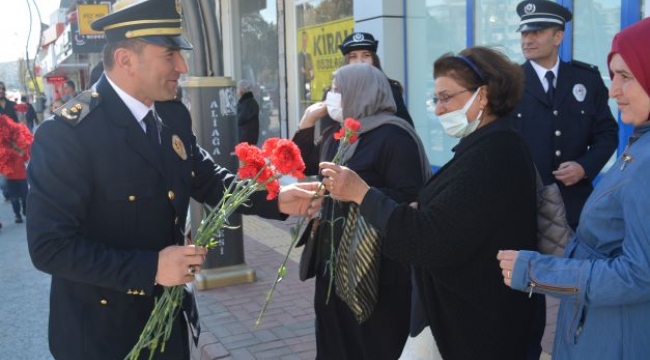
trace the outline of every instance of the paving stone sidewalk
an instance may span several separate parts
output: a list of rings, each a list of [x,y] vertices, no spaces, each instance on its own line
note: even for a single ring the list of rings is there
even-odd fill
[[[231,359],[243,360],[254,359],[315,359],[314,317],[313,308],[314,285],[312,281],[302,282],[298,279],[298,265],[301,249],[295,249],[292,253],[287,265],[287,275],[277,286],[270,305],[267,309],[261,327],[255,328],[255,322],[285,254],[290,240],[288,229],[298,220],[290,218],[285,222],[265,220],[250,216],[244,216],[244,236],[245,262],[256,272],[257,281],[253,283],[228,286],[196,292],[201,316],[202,332],[198,348],[193,351],[192,358],[196,360]]]
[[[313,280],[302,282],[298,279],[298,263],[302,249],[293,249],[287,265],[287,275],[278,285],[262,324],[259,328],[255,328],[255,322],[289,244],[289,229],[298,219],[290,218],[285,222],[266,220],[253,216],[243,216],[245,260],[249,267],[256,271],[257,281],[253,283],[227,286],[215,289],[197,291],[197,296],[202,325],[202,333],[198,348],[193,350],[192,360],[232,359],[237,360],[272,359],[289,360],[314,359],[316,354],[313,306],[314,287]],[[549,360],[551,351],[557,313],[558,302],[551,298],[547,303],[547,326],[542,344],[544,351],[540,360]]]

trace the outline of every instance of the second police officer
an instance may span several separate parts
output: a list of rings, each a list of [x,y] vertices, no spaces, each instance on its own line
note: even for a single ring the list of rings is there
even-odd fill
[[[520,18],[521,48],[526,61],[523,65],[525,76],[525,89],[520,102],[511,115],[513,125],[522,135],[529,146],[533,159],[544,185],[558,183],[565,205],[568,223],[575,231],[583,207],[593,188],[592,182],[618,146],[618,126],[608,105],[608,91],[596,66],[574,60],[567,62],[560,60],[559,49],[565,34],[565,24],[573,19],[571,12],[560,4],[545,0],[527,0],[519,3],[516,9]],[[545,326],[545,300],[543,295],[535,295],[536,311],[533,323],[537,336],[530,348],[529,359],[539,359],[541,352],[541,340]]]

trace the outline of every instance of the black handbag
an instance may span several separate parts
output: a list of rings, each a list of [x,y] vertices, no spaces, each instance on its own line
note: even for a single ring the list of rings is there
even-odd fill
[[[573,230],[569,225],[566,219],[566,211],[560,190],[556,183],[548,185],[544,185],[536,169],[537,205],[537,246],[539,251],[544,254],[553,255],[563,257],[566,246],[574,234]]]
[[[295,247],[299,247],[304,246],[299,265],[299,277],[301,281],[305,281],[316,276],[316,237],[320,221],[320,217],[315,217],[309,222],[297,243]]]

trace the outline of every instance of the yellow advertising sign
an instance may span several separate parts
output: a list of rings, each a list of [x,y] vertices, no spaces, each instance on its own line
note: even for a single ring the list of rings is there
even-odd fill
[[[82,35],[96,35],[103,34],[103,32],[94,31],[91,27],[91,23],[95,20],[109,14],[110,9],[108,4],[77,4],[77,10],[79,29],[79,33]]]
[[[343,56],[339,50],[339,46],[347,36],[354,31],[354,21],[353,16],[339,20],[301,28],[298,29],[298,64],[300,95],[300,101],[312,102],[321,100],[325,89],[331,86],[332,72],[343,65]]]

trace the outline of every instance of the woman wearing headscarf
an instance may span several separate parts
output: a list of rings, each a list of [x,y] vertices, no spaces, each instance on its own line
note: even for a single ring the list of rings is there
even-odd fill
[[[395,116],[395,104],[387,78],[380,70],[365,63],[347,65],[335,71],[331,93],[337,97],[336,102],[314,104],[307,109],[293,139],[300,148],[307,167],[306,174],[318,174],[318,162],[333,159],[339,145],[332,135],[340,129],[343,118],[354,118],[362,124],[358,139],[346,153],[348,166],[358,172],[363,179],[397,202],[412,202],[429,173],[429,164],[420,140],[411,126],[402,119]],[[349,204],[339,203],[327,197],[322,208],[320,220],[316,220],[307,234],[312,234],[303,253],[301,268],[309,268],[309,275],[300,278],[315,276],[315,298],[317,359],[355,359],[398,359],[409,332],[410,282],[409,268],[376,253],[378,259],[378,280],[368,285],[377,290],[375,296],[369,301],[370,307],[359,313],[350,301],[351,295],[341,284],[343,272],[339,266],[347,266],[338,259],[334,272],[329,266],[334,258],[339,259],[340,243],[349,244],[351,236],[344,237],[344,228],[355,226],[361,221]],[[329,128],[318,139],[314,139],[314,124],[327,113],[338,122]],[[358,226],[348,233],[356,237]],[[333,288],[330,295],[330,279],[334,275]],[[379,237],[371,240],[380,242]]]
[[[383,255],[399,262],[412,266],[426,321],[430,326],[441,356],[444,360],[489,359],[526,359],[532,335],[533,304],[527,294],[514,292],[502,286],[500,269],[493,256],[499,249],[512,248],[534,249],[536,242],[536,195],[535,170],[527,146],[521,137],[510,128],[507,116],[519,100],[524,85],[522,69],[501,53],[487,47],[472,47],[461,51],[459,55],[447,54],[435,60],[434,69],[436,114],[447,134],[460,139],[452,159],[437,172],[419,192],[416,207],[398,202],[388,197],[348,168],[328,163],[321,164],[325,184],[333,198],[360,204],[360,214],[383,235]]]
[[[634,126],[634,130],[622,155],[599,182],[584,206],[576,233],[566,248],[564,258],[543,255],[530,251],[499,251],[498,257],[506,285],[521,291],[543,293],[561,299],[553,350],[553,359],[648,359],[650,348],[648,337],[650,330],[650,190],[650,49],[647,45],[650,34],[650,19],[647,18],[623,30],[614,37],[611,51],[608,56],[611,84],[608,96],[616,100],[624,123]]]

